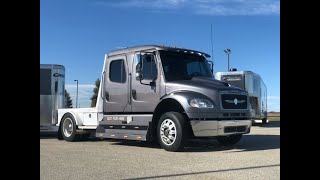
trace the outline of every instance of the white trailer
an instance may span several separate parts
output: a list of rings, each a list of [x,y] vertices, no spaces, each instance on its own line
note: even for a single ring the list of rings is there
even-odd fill
[[[231,71],[227,72],[219,72],[215,73],[215,79],[223,81],[228,83],[231,85],[236,86],[247,91],[248,91],[249,97],[250,106],[251,118],[253,120],[262,120],[263,123],[267,123],[267,88],[260,75],[251,71],[236,71],[236,69],[231,69]]]
[[[64,94],[65,88],[65,70],[64,66],[60,65],[52,64],[40,64],[40,132],[51,131],[57,131],[58,129],[57,125],[58,108],[64,108],[66,103],[65,102]]]

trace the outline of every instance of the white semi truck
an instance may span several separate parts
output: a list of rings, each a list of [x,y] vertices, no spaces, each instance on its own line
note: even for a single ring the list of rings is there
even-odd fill
[[[145,141],[156,141],[167,151],[181,151],[189,138],[215,137],[222,145],[229,145],[237,143],[243,135],[250,132],[251,124],[249,109],[249,97],[246,91],[214,79],[208,64],[208,54],[194,50],[153,45],[146,45],[127,48],[113,51],[105,55],[96,107],[86,108],[58,109],[58,120],[56,125],[59,127],[58,138],[73,142],[79,138],[87,138],[91,133],[100,138],[109,138]]]

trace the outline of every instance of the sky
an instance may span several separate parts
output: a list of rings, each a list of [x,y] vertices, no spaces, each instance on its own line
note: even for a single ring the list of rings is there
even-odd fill
[[[79,86],[78,103],[80,107],[89,107],[95,80],[100,78],[105,54],[112,50],[139,45],[158,45],[173,46],[198,50],[210,54],[214,63],[214,73],[228,70],[228,59],[226,53],[222,50],[231,49],[230,60],[230,68],[236,68],[240,71],[249,70],[260,75],[267,87],[268,97],[268,111],[280,111],[280,0],[40,0],[40,64],[60,64],[66,67],[65,81],[67,90],[70,94],[74,104],[76,97],[76,84],[74,80],[78,80]]]

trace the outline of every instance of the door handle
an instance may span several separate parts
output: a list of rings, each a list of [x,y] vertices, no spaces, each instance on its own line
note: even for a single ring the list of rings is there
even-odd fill
[[[105,93],[105,97],[108,102],[109,100],[109,92],[107,90]]]
[[[55,93],[59,92],[58,91],[58,81],[55,81],[55,87],[54,85]]]
[[[104,81],[105,71],[104,71],[101,77],[100,86],[102,86],[101,89],[101,93],[100,91],[102,99],[104,100],[105,98],[103,93],[104,91]]]
[[[132,91],[132,96],[135,101],[137,98],[136,91],[137,90],[133,89],[132,89],[131,93]]]

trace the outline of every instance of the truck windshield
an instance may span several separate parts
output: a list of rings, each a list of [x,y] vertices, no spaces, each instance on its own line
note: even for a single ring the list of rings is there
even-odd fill
[[[206,58],[197,54],[189,54],[185,53],[168,51],[162,51],[159,51],[162,64],[166,80],[168,81],[183,80],[191,80],[194,76],[212,77],[212,74],[209,67],[208,62]]]

